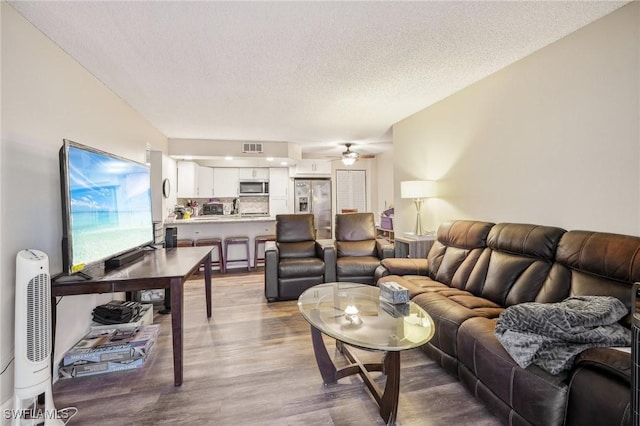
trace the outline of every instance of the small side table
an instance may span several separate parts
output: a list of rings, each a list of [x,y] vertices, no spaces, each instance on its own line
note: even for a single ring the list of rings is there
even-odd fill
[[[429,236],[422,236],[414,238],[403,236],[395,236],[395,258],[426,258],[428,253],[436,239],[436,235],[431,235]]]

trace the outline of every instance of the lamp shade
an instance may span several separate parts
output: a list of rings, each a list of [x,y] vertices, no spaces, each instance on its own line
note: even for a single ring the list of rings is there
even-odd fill
[[[401,198],[408,198],[417,199],[434,197],[436,195],[435,190],[435,181],[401,181]]]

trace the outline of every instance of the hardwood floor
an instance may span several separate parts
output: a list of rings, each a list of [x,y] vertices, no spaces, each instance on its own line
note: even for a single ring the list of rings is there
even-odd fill
[[[53,389],[56,408],[76,407],[79,412],[70,420],[69,425],[154,425],[158,424],[229,425],[383,425],[374,400],[358,376],[343,378],[336,385],[324,386],[313,355],[309,326],[299,313],[295,301],[267,304],[263,295],[263,272],[237,273],[213,276],[213,314],[211,320],[206,319],[202,279],[189,280],[185,287],[184,345],[184,381],[181,387],[173,387],[170,316],[156,314],[153,321],[161,327],[160,336],[144,367],[140,369],[81,378],[58,380]],[[417,349],[402,353],[399,411],[397,425],[496,425],[501,424],[460,383],[442,370],[421,351]],[[358,351],[362,359],[378,359],[380,354]],[[331,353],[335,343],[326,338]],[[339,353],[335,363],[344,362]]]

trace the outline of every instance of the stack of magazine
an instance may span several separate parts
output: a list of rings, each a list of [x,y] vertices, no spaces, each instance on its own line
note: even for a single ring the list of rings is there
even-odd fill
[[[117,371],[139,368],[143,366],[157,338],[159,330],[159,325],[147,325],[139,327],[116,328],[93,330],[82,339],[71,349],[65,355],[61,363],[59,370],[60,377],[65,378],[80,377]]]

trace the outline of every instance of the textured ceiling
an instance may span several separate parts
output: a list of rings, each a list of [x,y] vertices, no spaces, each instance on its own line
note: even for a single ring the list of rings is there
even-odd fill
[[[398,121],[516,61],[624,5],[626,2],[447,1],[443,2],[192,2],[180,1],[54,2],[10,1],[21,14],[168,137],[237,140],[300,142],[304,153],[341,152],[338,142],[350,141],[363,153],[376,153],[390,140],[390,127]]]

